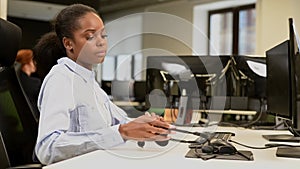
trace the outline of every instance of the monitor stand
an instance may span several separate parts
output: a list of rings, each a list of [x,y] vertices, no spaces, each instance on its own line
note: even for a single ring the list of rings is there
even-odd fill
[[[287,121],[284,121],[281,123],[285,124],[290,132],[289,134],[276,134],[266,135],[262,135],[263,137],[264,138],[269,141],[284,142],[294,142],[299,143],[300,141],[300,134],[299,136],[300,130],[298,130],[291,126]]]
[[[296,158],[300,158],[300,147],[278,147],[276,152],[276,156],[279,157],[283,157]]]
[[[278,148],[277,146],[276,155],[277,157],[281,157],[296,158],[300,158],[300,147],[298,147],[292,146],[294,147],[288,146],[279,146]],[[264,138],[270,141],[281,142],[291,142],[300,143],[300,137],[295,136],[295,134],[293,135],[291,130],[291,134],[281,134],[267,135],[263,135]],[[295,131],[298,133],[299,133],[299,131]]]
[[[263,137],[264,138],[269,141],[282,142],[293,142],[300,143],[300,137],[295,137],[294,135],[290,134],[276,134],[272,135],[262,135]]]

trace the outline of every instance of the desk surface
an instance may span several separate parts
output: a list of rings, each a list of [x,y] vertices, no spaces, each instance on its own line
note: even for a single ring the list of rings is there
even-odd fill
[[[203,112],[208,113],[223,114],[228,114],[243,115],[254,115],[258,112],[255,111],[245,110],[194,110],[194,112]]]
[[[233,169],[241,168],[246,169],[250,168],[261,169],[265,168],[268,169],[295,169],[300,167],[300,159],[290,158],[276,157],[275,153],[277,148],[263,149],[250,149],[234,144],[238,150],[247,150],[252,151],[254,157],[254,161],[222,160],[216,159],[212,159],[205,161],[201,159],[189,158],[185,158],[186,153],[189,151],[188,144],[184,143],[179,143],[170,141],[168,145],[164,147],[159,146],[153,142],[146,142],[144,149],[137,146],[136,142],[132,141],[126,143],[108,150],[100,150],[89,153],[44,167],[44,169],[74,169],[110,167],[115,168],[145,169],[146,168],[153,169],[158,168],[183,169],[215,169],[220,168],[224,169],[228,168]],[[269,142],[263,138],[261,134],[279,134],[277,133],[287,134],[287,131],[254,130],[241,128],[217,127],[212,127],[208,130],[225,131],[230,131],[237,134],[231,139],[250,146],[260,147]],[[173,138],[189,140],[193,140],[197,137],[189,135],[177,133],[171,135]],[[202,132],[209,129],[207,128],[192,128],[184,127],[184,129]]]

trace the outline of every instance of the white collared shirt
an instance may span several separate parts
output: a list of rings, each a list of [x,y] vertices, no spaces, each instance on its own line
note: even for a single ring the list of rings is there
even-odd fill
[[[40,111],[39,130],[35,152],[40,162],[46,165],[92,151],[100,149],[107,149],[125,142],[118,131],[119,125],[129,121],[125,112],[110,101],[107,95],[99,86],[95,79],[94,72],[87,69],[79,65],[67,57],[65,57],[58,60],[58,64],[53,67],[43,82],[38,99],[38,106]]]

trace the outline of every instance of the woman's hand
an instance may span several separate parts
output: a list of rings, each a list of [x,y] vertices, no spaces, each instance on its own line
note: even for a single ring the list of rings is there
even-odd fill
[[[167,129],[171,128],[171,125],[170,125],[164,121],[162,117],[159,116],[154,113],[149,114],[151,113],[146,112],[145,115],[143,115],[130,122],[129,123],[120,125],[119,130],[119,131],[124,139],[127,140],[132,139],[130,140],[145,141],[162,141],[170,139],[171,138],[167,135],[171,132]]]

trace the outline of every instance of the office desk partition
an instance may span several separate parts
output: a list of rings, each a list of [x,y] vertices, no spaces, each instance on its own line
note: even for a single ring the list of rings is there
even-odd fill
[[[235,169],[239,168],[244,169],[252,168],[259,169],[295,169],[300,167],[300,159],[294,158],[290,158],[276,157],[276,148],[262,149],[249,149],[236,144],[233,145],[239,150],[247,150],[252,152],[254,157],[253,161],[230,160],[210,159],[205,161],[200,158],[186,158],[185,155],[189,150],[188,143],[181,143],[170,141],[167,146],[162,147],[153,142],[147,142],[143,148],[139,147],[135,141],[128,141],[126,143],[108,150],[98,150],[50,165],[44,167],[44,169],[68,169],[101,168],[118,168],[141,169],[159,169],[163,168],[172,169],[216,169],[220,168],[225,169]],[[241,128],[221,127],[212,127],[210,130],[235,132],[235,136],[231,139],[250,146],[261,147],[269,142],[262,137],[263,134],[285,134],[289,132],[285,131],[255,130]],[[178,132],[170,136],[178,139],[193,140],[197,138],[197,136],[182,134]],[[188,130],[201,132],[207,131],[207,128],[199,128],[179,127]]]

